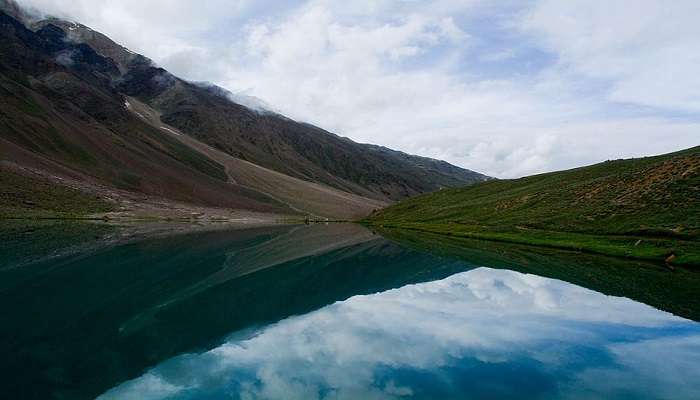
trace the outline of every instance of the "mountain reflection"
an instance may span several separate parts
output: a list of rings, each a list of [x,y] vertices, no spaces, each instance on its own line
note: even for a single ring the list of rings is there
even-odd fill
[[[692,272],[665,272],[617,260],[475,242],[474,248],[429,240],[425,246],[405,234],[397,244],[354,224],[340,224],[224,230],[122,240],[123,234],[104,226],[46,224],[29,228],[13,225],[0,231],[0,372],[0,391],[6,398],[29,399],[214,399],[297,398],[301,399],[470,398],[699,398],[700,325],[626,298],[631,298],[691,317],[698,315],[694,299],[698,280]]]
[[[242,399],[271,398],[289,399],[512,398],[640,398],[700,399],[700,325],[625,298],[608,296],[557,280],[505,270],[480,268],[428,283],[413,284],[375,294],[355,296],[304,315],[288,318],[253,332],[235,332],[223,345],[201,354],[185,354],[165,362],[140,377],[107,391],[100,399],[199,399],[222,398]]]
[[[31,228],[13,227],[5,236],[13,240],[0,251],[0,283],[0,393],[11,399],[92,399],[121,382],[137,377],[150,367],[184,352],[202,351],[219,345],[229,333],[277,322],[292,315],[304,314],[358,294],[374,293],[412,283],[441,279],[466,269],[463,263],[403,248],[359,226],[348,224],[288,226],[192,233],[113,244],[94,237],[104,229],[81,226],[39,226]]]

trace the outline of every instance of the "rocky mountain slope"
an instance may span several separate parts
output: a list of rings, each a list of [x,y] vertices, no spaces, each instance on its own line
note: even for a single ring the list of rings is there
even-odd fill
[[[134,53],[85,26],[55,19],[37,22],[34,26],[56,25],[69,32],[72,40],[89,45],[105,56],[111,58],[125,74],[118,88],[125,94],[136,97],[159,111],[163,122],[175,127],[204,142],[234,156],[297,178],[326,184],[347,191],[383,200],[396,200],[427,191],[482,181],[488,178],[483,175],[451,165],[443,161],[414,156],[377,146],[356,143],[309,124],[299,123],[274,112],[253,109],[236,103],[236,98],[226,90],[213,85],[187,82],[154,65],[149,59]]]
[[[112,79],[120,74],[112,60],[101,56],[88,46],[67,41],[64,31],[50,24],[33,33],[7,14],[0,13],[0,152],[3,168],[21,176],[28,173],[45,178],[57,177],[181,201],[230,208],[241,208],[267,212],[287,212],[289,207],[260,193],[228,182],[225,170],[221,165],[176,140],[169,134],[146,123],[127,110],[123,97],[112,86]]]
[[[356,143],[308,124],[296,122],[276,113],[252,109],[234,102],[229,94],[221,88],[184,81],[86,26],[58,19],[32,19],[10,0],[1,0],[0,8],[0,46],[0,166],[15,177],[82,183],[72,187],[94,199],[95,192],[109,202],[122,191],[203,206],[283,214],[309,214],[324,217],[353,218],[364,215],[395,200],[449,186],[458,186],[489,179],[485,176],[440,161],[408,155],[381,147]],[[2,203],[24,204],[4,186]],[[114,190],[87,190],[83,183]]]
[[[349,192],[381,200],[396,200],[420,193],[437,190],[443,187],[468,184],[488,179],[483,175],[434,160],[419,158],[376,146],[355,143],[309,124],[296,122],[276,113],[254,110],[231,101],[231,96],[221,88],[186,82],[141,58],[131,62],[119,88],[123,93],[137,98],[162,113],[161,120],[197,139],[231,155],[300,179],[321,183]]]

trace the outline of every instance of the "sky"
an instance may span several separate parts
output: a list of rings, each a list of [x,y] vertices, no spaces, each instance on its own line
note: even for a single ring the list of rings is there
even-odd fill
[[[319,0],[149,0],[19,0],[20,4],[91,26],[184,79],[216,83],[237,94],[258,97],[276,111],[361,142],[378,144],[415,154],[437,158],[496,177],[509,178],[580,166],[605,160],[658,154],[700,145],[700,0],[567,0],[395,0],[341,1]]]

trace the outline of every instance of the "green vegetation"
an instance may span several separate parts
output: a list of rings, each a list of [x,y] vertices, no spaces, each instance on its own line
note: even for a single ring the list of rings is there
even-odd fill
[[[112,205],[105,201],[71,188],[54,184],[44,179],[26,176],[6,169],[0,169],[0,219],[17,218],[81,218],[91,214],[106,212],[112,210]]]
[[[697,295],[697,291],[700,286],[700,273],[694,270],[682,268],[671,269],[665,266],[638,260],[628,260],[612,257],[539,247],[479,240],[451,237],[445,235],[399,229],[379,229],[380,233],[389,239],[409,248],[441,256],[459,259],[475,266],[512,270],[565,281],[609,295],[627,297],[686,318],[700,321],[700,299]]]
[[[583,168],[532,176],[515,180],[492,181],[415,197],[374,214],[366,222],[373,225],[437,233],[467,238],[534,245],[642,259],[657,260],[679,265],[700,265],[700,146],[686,150],[661,156],[636,159],[610,161]]]

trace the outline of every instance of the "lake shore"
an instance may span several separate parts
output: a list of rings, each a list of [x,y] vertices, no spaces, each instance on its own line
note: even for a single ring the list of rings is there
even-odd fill
[[[419,232],[423,232],[467,239],[474,239],[575,251],[662,263],[669,267],[700,267],[700,243],[696,240],[681,238],[620,235],[599,235],[569,232],[564,232],[530,229],[523,227],[510,231],[504,230],[491,230],[483,229],[479,230],[457,224],[423,223],[379,223],[371,221],[361,221],[368,226],[378,228],[400,229]]]

